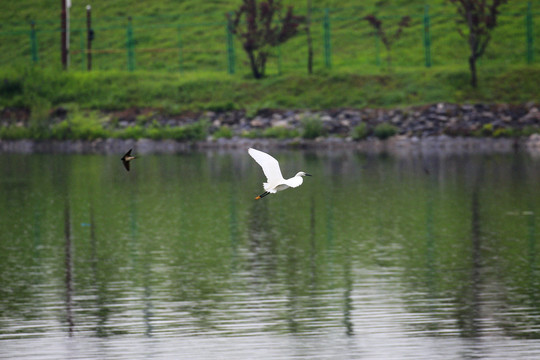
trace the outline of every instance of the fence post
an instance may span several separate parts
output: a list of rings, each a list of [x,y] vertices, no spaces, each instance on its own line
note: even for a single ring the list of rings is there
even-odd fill
[[[179,71],[182,72],[183,72],[183,57],[181,32],[181,28],[180,24],[177,28],[178,43],[179,53]]]
[[[94,32],[91,25],[91,6],[87,5],[86,9],[87,21],[86,26],[87,24],[87,53],[86,51],[87,59],[87,69],[89,72],[92,68],[92,43],[94,36]]]
[[[379,68],[381,65],[380,48],[380,37],[377,33],[375,36],[376,48],[376,64]]]
[[[327,68],[331,68],[331,49],[330,24],[329,9],[325,7],[324,22],[323,20],[324,34],[324,46],[325,60],[325,64]]]
[[[528,3],[526,18],[526,37],[527,35],[526,43],[527,47],[526,49],[527,53],[526,55],[528,64],[532,64],[534,59],[533,27],[532,8],[532,4],[530,0]]]
[[[278,64],[277,62],[278,68],[278,75],[282,75],[282,60],[281,47],[279,44],[277,48],[278,52]]]
[[[430,66],[431,68],[431,54],[430,27],[429,6],[429,5],[426,4],[424,10],[424,39],[425,61],[425,66],[429,68]]]
[[[127,44],[128,70],[130,71],[134,71],[135,66],[134,61],[134,48],[133,35],[132,20],[131,15],[129,18],[128,16],[127,37]]]
[[[230,13],[229,13],[226,30],[227,32],[227,53],[228,73],[230,74],[234,74],[235,72],[235,63],[234,42],[232,24],[231,18],[232,14]]]
[[[68,37],[67,32],[67,7],[66,0],[61,0],[61,55],[61,59],[62,65],[64,70],[67,70],[68,66],[68,46],[67,41]]]
[[[81,29],[80,32],[80,36],[81,42],[80,40],[81,52],[81,62],[82,70],[84,71],[86,67],[85,60],[85,34],[84,30]]]
[[[37,40],[35,27],[35,23],[33,20],[31,23],[30,39],[31,41],[31,54],[32,62],[35,64],[39,63],[38,62],[38,61]]]

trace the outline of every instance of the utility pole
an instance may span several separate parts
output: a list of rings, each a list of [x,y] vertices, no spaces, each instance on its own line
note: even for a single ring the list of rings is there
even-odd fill
[[[71,0],[65,0],[66,4],[66,56],[66,64],[67,68],[69,68],[70,62],[70,52],[69,54],[70,48],[70,18]]]
[[[61,0],[61,9],[62,7],[61,14],[61,58],[63,69],[66,70],[67,68],[67,17],[66,0]]]
[[[310,30],[311,22],[311,0],[308,0],[307,3],[306,25],[306,31],[308,50],[308,74],[312,74],[313,70],[313,52],[312,39]]]
[[[90,71],[92,67],[92,55],[91,51],[92,47],[92,42],[94,35],[94,33],[91,27],[91,6],[87,5],[86,9],[87,19],[87,52],[86,50],[87,58],[87,70]]]

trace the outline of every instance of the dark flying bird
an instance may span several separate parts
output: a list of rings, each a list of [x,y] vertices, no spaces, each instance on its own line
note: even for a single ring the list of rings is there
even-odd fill
[[[130,171],[130,161],[134,159],[135,159],[135,157],[131,155],[132,149],[130,149],[121,159],[122,162],[127,171]]]

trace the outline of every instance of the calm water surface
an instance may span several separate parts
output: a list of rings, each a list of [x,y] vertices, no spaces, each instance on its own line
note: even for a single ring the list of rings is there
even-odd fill
[[[539,263],[540,159],[521,154],[417,157],[368,156],[349,152],[276,152],[286,178],[301,169],[315,175],[299,187],[255,201],[254,197],[262,192],[263,172],[244,151],[168,155],[145,155],[134,161],[130,174],[123,169],[118,156],[78,155],[0,155],[0,358],[41,359],[536,359],[540,358],[540,274]]]

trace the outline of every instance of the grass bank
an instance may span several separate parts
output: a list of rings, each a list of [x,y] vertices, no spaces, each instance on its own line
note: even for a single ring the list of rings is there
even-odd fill
[[[136,72],[132,73],[120,71],[65,72],[35,68],[9,69],[0,69],[0,107],[26,108],[36,112],[60,106],[100,110],[118,110],[134,107],[159,109],[169,114],[177,114],[188,111],[245,109],[252,112],[262,108],[289,109],[325,109],[345,107],[399,107],[425,104],[443,101],[460,103],[467,102],[482,102],[519,103],[539,100],[539,91],[540,65],[524,66],[495,66],[480,69],[480,85],[476,90],[469,85],[469,73],[466,69],[454,67],[428,69],[422,68],[388,72],[378,71],[362,72],[342,70],[314,75],[286,75],[269,77],[262,80],[253,80],[248,77],[232,76],[219,73],[198,73],[183,75],[158,72]]]
[[[179,116],[195,112],[244,110],[248,119],[264,109],[302,109],[321,110],[343,108],[396,108],[440,102],[463,103],[517,103],[540,102],[537,80],[540,76],[540,65],[528,66],[498,67],[483,68],[480,72],[481,85],[476,89],[470,87],[468,70],[458,68],[411,69],[389,72],[367,70],[363,73],[343,70],[313,75],[286,75],[269,77],[262,80],[216,73],[200,73],[184,76],[159,72],[122,72],[118,71],[66,72],[29,67],[0,71],[0,139],[53,139],[138,138],[189,140],[200,140],[206,138],[209,124],[202,122],[170,127],[155,123],[143,113],[137,117],[137,123],[121,127],[114,116],[107,115],[108,112],[129,109],[144,109],[146,113],[159,113],[165,116]],[[277,129],[269,129],[267,133],[245,135],[265,137],[292,137],[310,133],[307,128],[300,132],[274,133]],[[217,132],[216,137],[231,137],[230,131],[225,127]]]

